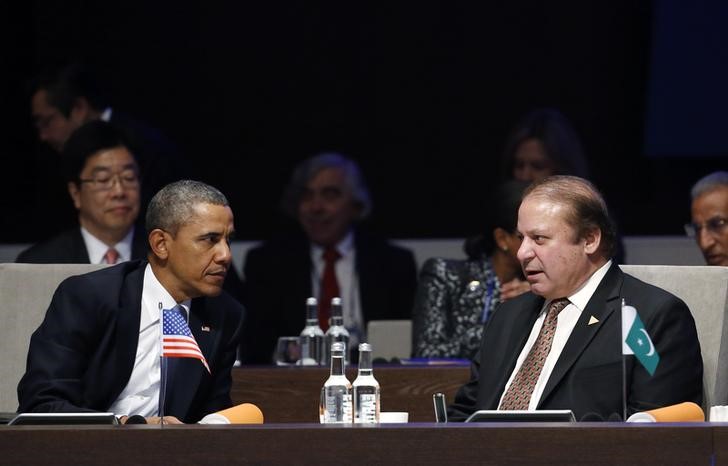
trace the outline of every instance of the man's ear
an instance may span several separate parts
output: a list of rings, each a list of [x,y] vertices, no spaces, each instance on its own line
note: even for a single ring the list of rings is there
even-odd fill
[[[91,117],[91,107],[88,101],[85,97],[77,97],[74,102],[69,115],[69,119],[80,126],[88,121]]]
[[[155,256],[161,260],[166,260],[169,254],[168,247],[169,241],[171,240],[171,236],[166,232],[160,229],[154,229],[149,233],[148,238],[150,250]]]
[[[81,207],[80,192],[79,186],[74,182],[68,182],[67,186],[69,194],[73,202],[74,206],[79,211]]]
[[[597,228],[589,231],[585,236],[585,241],[584,248],[586,253],[590,255],[598,251],[601,244],[601,230]]]

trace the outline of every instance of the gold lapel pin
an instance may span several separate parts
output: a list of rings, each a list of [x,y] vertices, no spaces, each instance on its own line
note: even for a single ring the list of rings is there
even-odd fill
[[[591,316],[590,317],[590,321],[589,319],[588,325],[590,326],[599,322],[599,320],[595,317],[593,315]]]
[[[210,330],[211,330],[209,326],[204,326],[204,324],[201,328],[201,331],[206,332],[210,332]]]

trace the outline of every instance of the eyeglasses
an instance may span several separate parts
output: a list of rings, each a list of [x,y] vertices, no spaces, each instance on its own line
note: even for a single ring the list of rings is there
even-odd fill
[[[719,217],[714,217],[701,224],[689,223],[684,226],[687,236],[694,238],[699,237],[702,229],[704,229],[713,236],[721,235],[728,225],[728,219]]]
[[[78,179],[82,183],[90,183],[95,190],[103,191],[112,189],[117,178],[123,189],[131,189],[138,188],[139,184],[139,177],[137,173],[131,170],[115,174],[103,173],[96,174],[93,178],[87,179]]]

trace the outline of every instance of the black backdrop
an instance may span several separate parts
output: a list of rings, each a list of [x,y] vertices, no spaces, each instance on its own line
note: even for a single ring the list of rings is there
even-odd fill
[[[113,2],[37,0],[2,6],[3,82],[0,98],[4,134],[0,143],[4,177],[1,194],[6,201],[1,241],[26,242],[38,240],[59,227],[42,221],[44,208],[70,207],[61,194],[46,202],[38,200],[37,172],[53,167],[53,159],[35,141],[23,83],[47,62],[80,58],[96,65],[115,96],[115,107],[159,127],[182,148],[194,166],[194,177],[218,186],[231,198],[241,239],[265,238],[287,225],[277,212],[278,198],[294,164],[321,150],[336,150],[358,159],[372,188],[375,205],[369,228],[390,237],[458,237],[477,232],[488,213],[487,189],[498,179],[498,159],[508,130],[525,111],[536,106],[557,106],[576,124],[590,158],[593,178],[616,211],[623,234],[679,234],[688,216],[688,187],[703,174],[725,166],[725,158],[645,158],[643,138],[653,16],[649,3],[621,0],[586,2],[549,2],[517,0],[506,2],[311,2],[307,1],[178,3],[130,1]]]

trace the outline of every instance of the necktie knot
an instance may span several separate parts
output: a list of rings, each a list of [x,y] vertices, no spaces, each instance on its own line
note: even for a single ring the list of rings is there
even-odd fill
[[[567,298],[559,298],[552,301],[549,307],[547,314],[555,318],[570,302]]]
[[[336,262],[337,260],[341,258],[341,255],[336,248],[332,247],[330,247],[325,249],[323,253],[323,258],[326,263],[330,263],[332,264]]]
[[[114,264],[118,261],[119,255],[118,251],[112,247],[108,249],[104,255],[104,259],[107,264]]]

